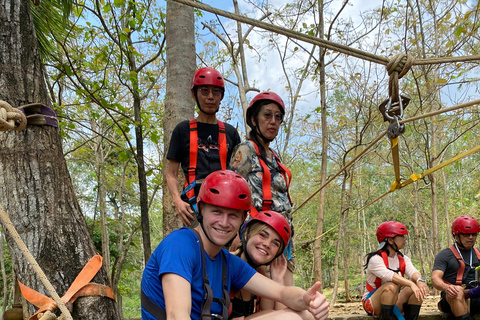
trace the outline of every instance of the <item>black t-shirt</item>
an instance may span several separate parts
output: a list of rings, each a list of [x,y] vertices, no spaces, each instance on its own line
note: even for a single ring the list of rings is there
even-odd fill
[[[198,147],[196,171],[196,180],[203,179],[210,173],[221,169],[218,138],[219,131],[218,124],[210,124],[197,122]],[[173,131],[167,156],[167,159],[171,159],[180,163],[186,177],[188,177],[189,160],[190,152],[190,134],[189,121],[186,120],[179,123]],[[227,167],[233,151],[233,150],[240,142],[240,138],[236,129],[225,122],[225,126],[227,145],[227,157],[226,161]]]
[[[437,254],[434,263],[433,270],[439,270],[444,272],[442,279],[452,284],[455,284],[458,271],[460,264],[455,256],[452,251],[448,247]],[[462,283],[467,284],[471,281],[475,281],[475,272],[474,268],[480,264],[473,247],[470,251],[465,251],[459,250],[462,256],[464,261],[466,261],[465,266],[465,270],[463,275],[463,279]],[[472,257],[472,261],[473,269],[470,265],[470,255]]]

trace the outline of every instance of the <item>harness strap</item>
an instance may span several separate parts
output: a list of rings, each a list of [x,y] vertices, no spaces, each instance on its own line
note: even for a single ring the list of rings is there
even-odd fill
[[[157,320],[165,320],[167,319],[166,315],[166,311],[148,298],[145,294],[141,288],[141,304],[144,309]]]
[[[213,301],[214,301],[222,305],[223,312],[222,319],[227,320],[228,318],[228,312],[230,304],[229,291],[228,293],[227,269],[226,258],[221,250],[222,258],[222,279],[223,297],[220,299],[215,298],[212,290],[209,284],[208,276],[206,275],[205,260],[205,252],[202,241],[200,236],[196,230],[192,229],[199,241],[201,251],[202,267],[204,288],[205,294],[204,299],[202,305],[201,316],[201,320],[212,320],[211,307]]]
[[[190,136],[189,159],[189,163],[188,174],[185,178],[185,188],[196,180],[196,172],[198,149],[198,139],[197,120],[192,118],[189,122]],[[222,170],[226,170],[227,166],[227,152],[228,154],[227,144],[225,124],[217,119],[219,130],[218,138],[219,146],[219,152],[220,162]],[[189,200],[194,198],[195,196],[194,188],[191,189],[185,192],[185,193]]]
[[[250,140],[253,144],[255,148],[259,162],[261,166],[263,171],[262,184],[262,192],[263,196],[262,209],[264,211],[270,210],[273,202],[272,200],[271,183],[271,174],[270,170],[264,160],[262,159],[259,148],[254,141]],[[288,191],[292,176],[291,171],[287,168],[281,163],[279,158],[274,151],[270,149],[273,155],[276,162],[280,169],[280,171],[284,178],[286,183],[289,202],[292,204]],[[253,204],[250,214],[253,218],[256,214],[258,210],[253,210]]]
[[[64,303],[68,302],[73,303],[78,297],[87,296],[105,296],[115,301],[115,295],[112,289],[106,286],[90,282],[98,272],[102,265],[102,258],[100,255],[96,255],[91,258],[80,272],[67,291],[61,299]],[[24,285],[19,280],[18,282],[22,294],[27,301],[39,308],[39,309],[29,320],[38,320],[38,313],[42,313],[48,310],[53,311],[58,307],[57,303],[51,298],[44,295]]]
[[[465,269],[465,262],[464,262],[460,253],[456,248],[454,245],[452,245],[448,247],[452,252],[457,260],[459,262],[460,266],[457,272],[456,280],[455,285],[462,285],[463,281],[463,277]],[[480,261],[480,252],[477,248],[473,247],[474,250],[478,260]],[[450,284],[449,282],[444,280],[444,282]]]
[[[402,278],[404,276],[406,267],[405,260],[403,256],[399,254],[397,254],[397,258],[398,256],[400,270],[396,271],[392,270],[392,271],[396,272],[400,271]],[[367,291],[371,292],[380,287],[382,279],[380,277],[376,277],[376,278],[374,282],[375,287],[372,287],[367,281],[366,285]],[[382,258],[387,269],[388,268],[389,268],[388,256],[386,252],[382,251],[378,253],[382,256]]]

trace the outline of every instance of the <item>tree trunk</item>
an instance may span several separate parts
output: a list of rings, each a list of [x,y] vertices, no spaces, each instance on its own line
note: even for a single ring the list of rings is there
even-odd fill
[[[414,203],[413,207],[414,211],[414,230],[415,228],[414,234],[415,242],[414,247],[418,249],[417,255],[420,260],[421,271],[420,269],[422,275],[425,276],[427,273],[425,266],[425,258],[424,254],[423,245],[421,234],[421,230],[420,225],[418,221],[419,209],[419,189],[418,182],[413,182],[414,190]]]
[[[23,132],[0,132],[0,199],[14,226],[60,296],[64,294],[85,264],[96,252],[77,201],[62,150],[62,143],[58,129],[51,127],[28,126]],[[0,99],[8,102],[14,107],[30,103],[40,103],[50,105],[44,80],[29,8],[30,2],[26,0],[0,0],[0,28],[2,36],[0,43]],[[76,301],[72,315],[76,320],[91,319],[119,319],[115,306],[115,302],[107,298],[95,297],[84,297]],[[38,291],[46,293],[40,281],[7,232],[7,241],[12,258],[12,263],[19,279],[22,283]],[[108,277],[103,267],[92,281],[108,285]]]
[[[325,60],[325,50],[320,47],[319,53],[320,91],[321,108],[322,152],[321,159],[320,182],[320,186],[324,185],[326,181],[327,163],[328,159],[327,155],[328,143],[328,136],[326,103]],[[319,197],[319,207],[317,216],[316,235],[317,238],[314,243],[314,277],[315,281],[321,281],[322,285],[319,290],[321,293],[323,289],[322,272],[322,263],[321,259],[322,253],[322,241],[320,236],[323,232],[325,204],[326,192],[324,187],[320,192]],[[318,36],[322,39],[324,38],[323,1],[318,1],[319,11],[319,29]]]
[[[448,186],[446,176],[445,169],[442,169],[442,174],[443,196],[444,204],[445,220],[445,224],[447,227],[447,244],[449,245],[454,242],[453,241],[452,235],[450,231],[450,224],[448,206]],[[442,245],[443,248],[447,245]],[[463,202],[463,197],[462,200],[461,202]],[[462,181],[461,178],[460,181]]]
[[[344,170],[342,182],[341,198],[340,219],[339,223],[338,232],[334,262],[334,273],[333,277],[334,283],[332,294],[330,302],[330,306],[335,306],[336,297],[338,292],[339,274],[339,260],[340,248],[343,242],[342,239],[345,235],[344,229],[346,224],[345,217],[345,211],[349,209],[345,209],[345,196],[347,176],[347,172]]]
[[[187,6],[171,1],[167,1],[166,35],[167,75],[167,79],[165,101],[165,111],[163,124],[164,132],[164,159],[163,182],[162,186],[163,190],[163,232],[165,236],[172,231],[182,226],[182,223],[174,208],[172,199],[167,187],[166,178],[168,160],[166,158],[172,132],[176,125],[181,121],[193,118],[194,114],[194,103],[192,99],[190,85],[196,67],[195,54],[194,19],[194,11],[193,7]],[[183,183],[183,175],[180,175],[179,182]]]

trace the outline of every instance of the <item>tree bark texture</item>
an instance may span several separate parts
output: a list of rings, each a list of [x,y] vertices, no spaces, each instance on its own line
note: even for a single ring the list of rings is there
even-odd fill
[[[74,193],[73,187],[62,151],[62,142],[57,128],[51,127],[28,126],[23,132],[0,132],[0,200],[22,239],[45,273],[59,295],[63,295],[86,263],[96,252]],[[9,103],[14,107],[30,103],[40,103],[50,105],[44,80],[29,8],[30,2],[26,0],[0,0],[0,99]],[[114,302],[107,298],[90,297],[78,299],[74,306],[73,319],[119,319]],[[43,286],[8,233],[7,240],[12,258],[13,267],[20,281],[30,287],[47,295]],[[102,268],[92,282],[108,285],[108,276]]]
[[[196,68],[194,26],[194,12],[193,7],[186,6],[172,1],[167,1],[166,36],[167,76],[167,80],[165,102],[164,127],[164,157],[163,161],[164,165],[163,176],[163,231],[165,236],[172,231],[182,226],[182,222],[173,205],[173,201],[167,187],[166,177],[168,161],[166,158],[172,132],[176,125],[183,120],[187,120],[193,118],[194,114],[194,103],[191,95],[191,91],[190,87],[192,78]],[[183,174],[180,174],[178,180],[183,185]]]

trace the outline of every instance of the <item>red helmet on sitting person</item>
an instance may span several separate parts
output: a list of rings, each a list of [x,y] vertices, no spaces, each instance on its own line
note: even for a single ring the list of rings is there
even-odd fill
[[[281,214],[274,211],[260,211],[251,219],[247,222],[246,227],[248,231],[248,227],[256,222],[261,222],[269,226],[275,230],[280,236],[283,242],[283,247],[287,246],[290,240],[291,235],[291,231],[290,226],[287,220]]]
[[[454,235],[461,234],[467,234],[476,233],[480,232],[480,226],[478,222],[475,218],[466,215],[462,215],[454,220],[452,224],[452,234]]]
[[[399,235],[407,235],[408,231],[404,224],[401,223],[396,221],[387,221],[383,223],[378,226],[376,234],[379,243],[383,241],[387,238],[392,238]]]

